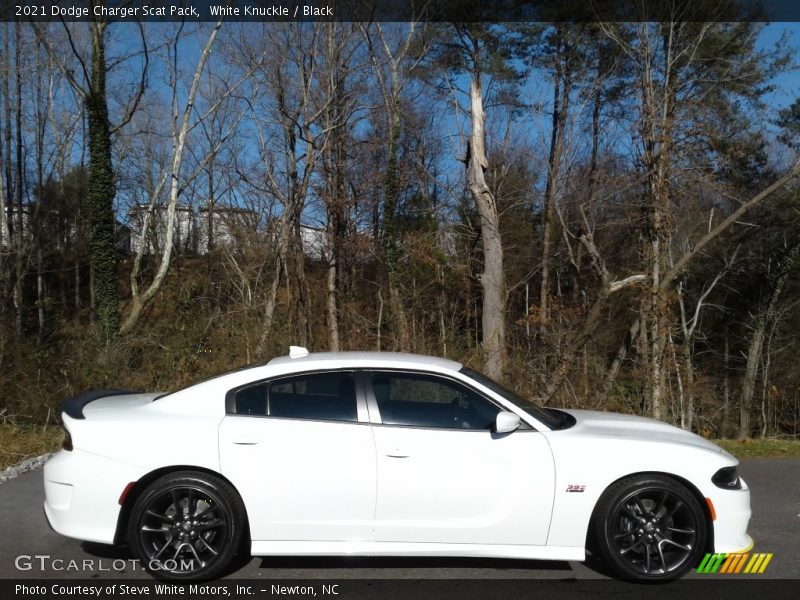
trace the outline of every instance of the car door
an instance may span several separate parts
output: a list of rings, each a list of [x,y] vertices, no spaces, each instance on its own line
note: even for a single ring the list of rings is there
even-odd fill
[[[554,494],[554,466],[549,446],[543,435],[528,426],[508,434],[495,434],[492,430],[496,415],[502,408],[459,381],[444,376],[411,372],[371,371],[364,375],[377,452],[378,480],[375,531],[375,542],[419,542],[477,544],[513,544],[546,545]]]
[[[221,471],[240,492],[246,507],[253,541],[367,541],[371,540],[376,493],[375,446],[369,423],[363,394],[356,394],[354,373],[338,371],[295,375],[241,387],[228,393],[228,413],[221,423],[219,437]]]

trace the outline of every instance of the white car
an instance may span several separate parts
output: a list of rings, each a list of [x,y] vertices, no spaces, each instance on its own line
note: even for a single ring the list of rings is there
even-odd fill
[[[617,576],[631,581],[676,579],[697,565],[706,552],[742,552],[753,546],[746,531],[750,515],[749,490],[737,473],[737,459],[699,436],[651,419],[591,411],[543,409],[531,405],[490,379],[451,360],[408,354],[355,352],[310,353],[294,346],[289,356],[213,378],[173,393],[89,392],[63,402],[63,419],[67,434],[63,448],[44,468],[46,518],[56,532],[79,539],[110,544],[126,543],[154,576],[176,580],[209,579],[221,575],[242,545],[253,555],[467,556],[583,561],[591,551]]]

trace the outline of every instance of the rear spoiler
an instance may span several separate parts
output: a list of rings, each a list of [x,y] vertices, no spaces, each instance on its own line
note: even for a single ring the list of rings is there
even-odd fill
[[[108,390],[93,390],[87,391],[62,401],[61,406],[63,412],[74,419],[85,419],[83,412],[84,407],[90,403],[99,399],[117,395],[133,394],[137,392],[127,390],[112,389]]]

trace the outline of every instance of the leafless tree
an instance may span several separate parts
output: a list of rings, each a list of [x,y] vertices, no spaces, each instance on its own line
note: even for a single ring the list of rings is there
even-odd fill
[[[213,160],[220,146],[236,129],[237,120],[202,160],[200,166],[187,175],[181,175],[188,134],[219,107],[249,76],[244,76],[237,82],[232,82],[221,90],[218,99],[203,113],[196,116],[195,103],[204,70],[223,22],[219,20],[212,28],[198,59],[186,98],[182,100],[179,94],[177,67],[176,63],[179,50],[180,28],[171,43],[172,75],[172,115],[171,119],[172,135],[172,148],[170,164],[162,172],[151,197],[142,230],[148,232],[153,210],[169,178],[168,197],[166,211],[164,243],[158,268],[150,284],[142,291],[138,285],[142,258],[147,246],[146,240],[142,241],[137,249],[130,278],[131,290],[131,299],[126,318],[120,328],[120,333],[125,334],[131,331],[137,324],[144,308],[155,296],[161,287],[169,269],[173,251],[178,198],[190,181],[196,178],[209,161]]]
[[[412,79],[416,69],[425,58],[427,50],[424,43],[424,27],[414,20],[405,25],[404,30],[392,36],[385,25],[378,23],[362,24],[361,29],[368,46],[369,56],[382,98],[385,112],[387,138],[386,147],[387,161],[383,184],[383,208],[382,249],[390,306],[390,316],[397,334],[401,351],[410,351],[410,340],[407,321],[400,288],[399,244],[396,220],[397,203],[400,190],[400,174],[398,168],[398,145],[402,131],[401,98],[403,91]],[[414,48],[415,54],[411,54],[412,45],[418,38],[422,40],[422,47]]]

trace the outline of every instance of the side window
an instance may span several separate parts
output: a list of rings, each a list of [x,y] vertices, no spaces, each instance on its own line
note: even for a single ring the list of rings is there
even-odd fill
[[[379,372],[371,374],[372,387],[375,394],[382,421],[385,424],[423,427],[480,430],[490,430],[495,422],[499,408],[468,388],[450,380],[429,375]]]
[[[266,385],[262,384],[242,389],[237,392],[235,398],[236,414],[266,416]]]
[[[235,402],[237,414],[246,414],[287,418],[338,421],[357,421],[357,405],[353,373],[347,372],[309,374],[285,378],[242,389],[236,393]]]

